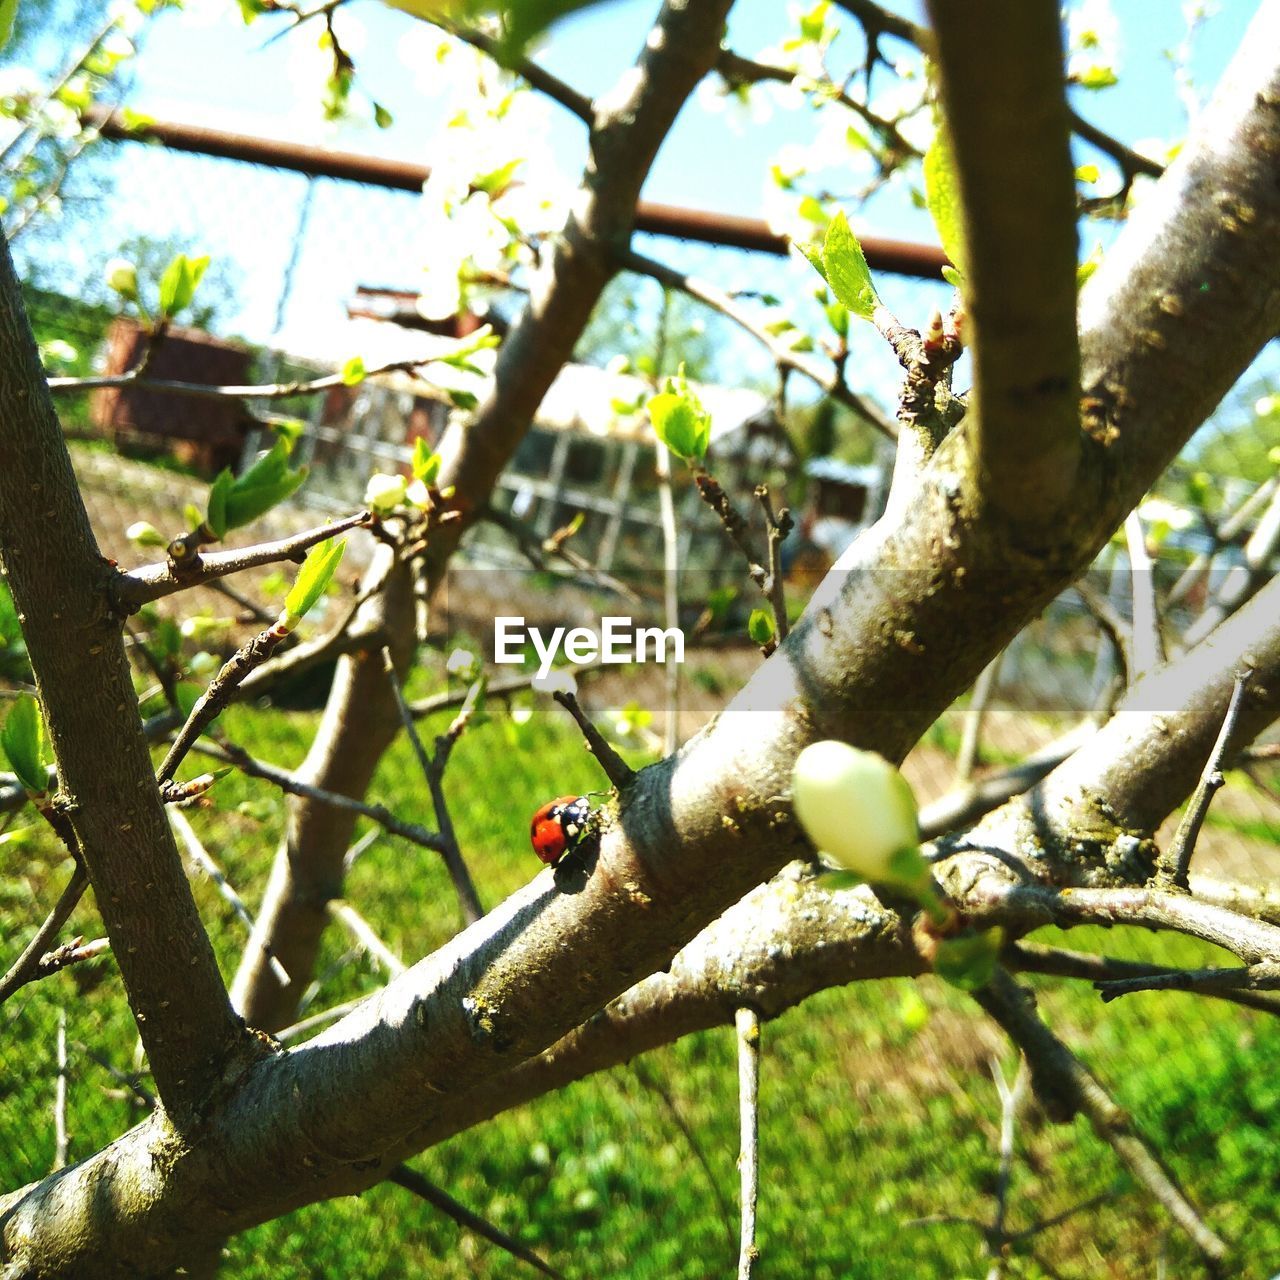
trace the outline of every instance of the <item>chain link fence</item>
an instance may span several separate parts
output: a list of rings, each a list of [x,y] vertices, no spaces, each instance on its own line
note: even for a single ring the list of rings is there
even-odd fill
[[[999,1099],[989,1075],[1002,1043],[948,990],[901,981],[824,994],[766,1029],[762,1246],[774,1277],[973,1275],[981,1264],[981,1232],[938,1216],[940,1207],[989,1218],[998,1156]],[[212,254],[201,334],[175,334],[173,378],[260,382],[339,368],[360,288],[411,289],[416,231],[413,193],[132,142],[104,142],[67,184],[62,222],[36,226],[20,240],[36,331],[67,371],[88,374],[121,355],[101,266],[125,245]],[[475,1209],[547,1254],[567,1275],[689,1278],[726,1273],[731,1264],[737,1133],[731,1038],[708,1032],[508,1115],[423,1157],[421,1169]],[[1280,1267],[1280,1229],[1274,1219],[1280,1103],[1272,1066],[1280,1040],[1263,1015],[1176,994],[1102,1004],[1038,980],[1042,1003],[1195,1189],[1222,1233],[1247,1241],[1242,1273],[1262,1280]],[[27,989],[0,1009],[0,1185],[13,1186],[88,1154],[136,1121],[154,1101],[114,968],[103,958]],[[905,765],[924,807],[1049,746],[1109,702],[1134,625],[1133,577],[1122,541],[1102,555],[1088,592],[1065,591],[924,738]],[[1223,600],[1248,596],[1277,566],[1275,358],[1271,353],[1251,372],[1166,478],[1143,520],[1160,549],[1153,572],[1172,648]],[[1027,1109],[1021,1114],[1012,1211],[1030,1233],[1009,1274],[1083,1277],[1191,1274],[1186,1249],[1080,1127],[1063,1133]],[[203,511],[212,469],[253,452],[267,404],[228,408],[175,444],[154,427],[159,410],[182,422],[189,403],[107,400],[63,399],[77,474],[104,553],[128,565],[143,558],[124,531],[141,520],[168,534],[184,527],[188,505]],[[227,1276],[514,1276],[521,1264],[389,1185],[359,1200],[319,1205],[230,1242]],[[595,781],[572,736],[545,707],[517,696],[465,735],[451,778],[460,836],[490,906],[533,872],[523,845],[527,816],[540,800]],[[304,443],[320,479],[254,529],[254,537],[282,536],[359,505],[369,471],[403,467],[417,432],[435,436],[443,417],[415,425],[413,396],[369,388],[366,394],[282,406],[308,421]],[[441,871],[375,831],[353,869],[348,894],[392,948],[409,960],[441,943],[458,924]],[[1233,773],[1210,813],[1196,862],[1200,871],[1271,886],[1280,856],[1280,762],[1261,756]],[[236,776],[219,785],[217,809],[195,815],[210,849],[253,908],[283,824],[282,799],[260,783]],[[10,956],[24,944],[66,874],[42,836],[13,839],[29,819],[9,818],[0,852],[0,931]],[[584,681],[586,706],[637,761],[661,748],[667,695],[661,675],[635,668]],[[236,597],[206,591],[164,606],[203,620],[187,629],[183,652],[230,651],[279,606],[280,576],[267,570],[234,582]],[[739,626],[695,647],[684,673],[683,738],[740,686],[758,661]],[[263,757],[296,767],[314,730],[323,684],[302,707],[233,708],[225,723]],[[308,1011],[372,990],[387,975],[335,924]],[[668,256],[725,282],[748,274],[756,291],[788,293],[789,264],[735,250],[663,245]],[[431,818],[404,744],[391,751],[373,787],[407,819]],[[211,883],[194,879],[225,973],[233,972],[244,932]],[[751,380],[772,404],[768,369],[752,349],[719,330],[721,378]],[[414,687],[437,688],[447,649],[471,630],[450,601]],[[1187,962],[1200,953],[1126,935],[1107,943],[1114,954]],[[930,283],[893,282],[897,310],[922,317],[940,294]],[[553,447],[527,460],[511,486],[555,479]],[[575,507],[562,483],[539,535],[552,533]],[[892,386],[892,361],[867,364],[868,386]],[[741,473],[732,496],[749,506],[751,474]],[[96,921],[86,905],[72,924],[95,937]],[[56,1118],[60,1076],[65,1080],[64,1144]],[[594,487],[613,494],[621,458]],[[782,489],[801,511],[807,496],[793,481]],[[712,589],[695,578],[688,599]]]

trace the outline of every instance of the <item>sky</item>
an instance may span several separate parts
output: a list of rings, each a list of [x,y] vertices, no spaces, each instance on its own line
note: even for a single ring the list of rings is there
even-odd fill
[[[318,22],[283,35],[284,22],[264,17],[246,28],[232,0],[186,0],[185,11],[165,13],[150,25],[140,52],[129,106],[155,117],[430,164],[441,153],[441,128],[455,106],[429,57],[432,28],[375,0],[355,0],[337,14],[339,36],[356,62],[360,85],[392,113],[393,126],[381,131],[368,122],[325,123],[319,104],[329,56],[318,47]],[[331,351],[344,301],[359,283],[414,288],[426,248],[412,233],[413,207],[318,183],[309,212],[304,209],[305,181],[295,175],[265,177],[195,159],[135,155],[97,232],[104,241],[137,230],[156,237],[170,227],[224,261],[243,306],[232,327],[260,341],[274,333],[294,351]],[[813,131],[806,111],[781,109],[756,118],[704,91],[688,103],[653,167],[643,196],[667,203],[758,216],[766,212],[769,161],[784,145],[807,141]],[[1102,91],[1074,93],[1084,116],[1130,142],[1151,139],[1164,146],[1184,134],[1187,117],[1167,51],[1184,38],[1184,6],[1176,0],[1112,0],[1118,24],[1120,84]],[[612,0],[559,23],[536,56],[548,68],[590,96],[606,91],[634,58],[652,21],[656,0]],[[750,284],[793,295],[807,267],[657,240],[639,247],[728,287]],[[1259,0],[1218,0],[1191,47],[1191,78],[1201,95],[1217,80]],[[903,183],[889,188],[853,220],[860,231],[906,239],[934,240],[930,220]],[[731,14],[728,45],[752,56],[777,43],[789,27],[788,6],[776,0],[738,0]],[[560,108],[548,109],[542,143],[566,178],[577,176],[585,153],[585,128]],[[888,299],[910,323],[923,323],[929,305],[947,294],[898,280],[884,283]],[[304,211],[310,213],[280,333],[276,324],[281,283]],[[856,60],[860,46],[858,25],[845,14],[831,61]],[[1113,234],[1109,227],[1085,227],[1082,252]],[[871,352],[866,382],[879,382],[884,351]],[[893,6],[920,21],[922,5],[900,0]],[[758,357],[738,348],[733,376]],[[89,253],[87,246],[72,244],[68,258]],[[1080,148],[1078,161],[1096,158]]]

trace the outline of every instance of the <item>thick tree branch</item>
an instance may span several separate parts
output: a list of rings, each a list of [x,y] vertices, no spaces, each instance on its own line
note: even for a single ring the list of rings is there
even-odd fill
[[[43,375],[7,246],[0,251],[0,484],[0,542],[8,584],[19,613],[55,755],[62,800],[109,935],[161,1096],[174,1117],[183,1123],[206,1098],[232,1056],[252,1043],[231,1010],[208,937],[199,918],[154,780],[120,629],[108,603],[112,569],[97,549]]]
[[[1078,396],[1079,362],[1076,334],[1076,248],[1075,198],[1058,5],[1052,0],[973,0],[965,5],[935,0],[928,6],[935,28],[944,107],[964,209],[966,250],[964,294],[972,332],[974,383],[969,412],[983,497],[1018,524],[1032,526],[1053,520],[1074,490],[1080,451]]]

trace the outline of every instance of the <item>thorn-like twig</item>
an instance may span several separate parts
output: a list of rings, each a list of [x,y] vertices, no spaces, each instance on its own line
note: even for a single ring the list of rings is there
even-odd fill
[[[445,1214],[458,1224],[555,1280],[564,1280],[562,1274],[547,1263],[537,1254],[519,1241],[467,1208],[411,1167],[401,1163],[387,1176],[389,1181],[409,1191]]]
[[[452,822],[443,788],[443,779],[452,749],[470,721],[483,690],[483,681],[473,682],[459,712],[445,733],[436,736],[433,753],[428,752],[418,732],[412,711],[406,700],[390,648],[385,646],[382,651],[384,669],[394,696],[400,718],[428,785],[439,830],[440,850],[467,923],[473,923],[485,914],[461,851]]]
[[[1161,863],[1161,873],[1178,887],[1187,888],[1190,863],[1203,824],[1214,796],[1226,782],[1222,770],[1230,740],[1239,716],[1245,692],[1252,673],[1247,667],[1236,675],[1230,699],[1219,734],[1203,772],[1172,841]]]
[[[601,766],[612,785],[622,791],[634,781],[636,774],[608,742],[586,714],[574,693],[563,689],[556,689],[553,694],[554,700],[566,708],[576,721],[586,740],[588,747]]]
[[[754,1009],[742,1006],[735,1013],[739,1075],[740,1146],[739,1162],[740,1180],[740,1240],[738,1270],[738,1280],[750,1280],[754,1263],[759,1256],[756,1233],[759,1175],[758,1114],[760,1039],[761,1032],[759,1016]]]

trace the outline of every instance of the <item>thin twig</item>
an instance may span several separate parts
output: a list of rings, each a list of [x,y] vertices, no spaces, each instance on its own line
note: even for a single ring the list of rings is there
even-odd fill
[[[172,558],[119,574],[114,581],[112,589],[114,597],[122,612],[132,613],[145,604],[194,586],[207,584],[213,579],[274,563],[300,559],[306,551],[318,543],[351,529],[368,525],[374,520],[370,512],[363,511],[282,539],[241,549],[197,554],[186,558],[180,569]]]
[[[1131,679],[1138,679],[1163,663],[1164,657],[1154,579],[1154,567],[1146,545],[1140,514],[1135,510],[1129,513],[1124,525],[1129,557],[1132,608]]]
[[[616,260],[621,268],[655,279],[664,286],[677,289],[723,315],[762,343],[780,366],[801,373],[834,400],[849,409],[889,439],[896,439],[897,429],[893,421],[877,407],[852,391],[841,378],[800,354],[763,329],[730,295],[712,285],[629,249],[617,251]]]
[[[77,1053],[93,1061],[133,1094],[137,1103],[149,1110],[154,1109],[156,1102],[155,1096],[140,1083],[138,1074],[122,1072],[104,1056],[83,1041],[73,1039],[71,1046]]]
[[[55,394],[72,394],[93,390],[135,386],[143,390],[186,397],[217,400],[238,399],[273,400],[318,393],[348,384],[343,373],[339,372],[309,380],[255,385],[215,385],[184,381],[147,378],[135,369],[121,374],[86,377],[55,377],[47,380],[50,391]],[[442,353],[416,359],[390,362],[365,372],[365,380],[386,374],[402,373],[414,375],[422,368],[440,359]]]
[[[586,740],[588,747],[601,766],[612,785],[621,791],[632,783],[636,775],[600,732],[586,714],[574,693],[567,690],[557,689],[553,694],[554,699],[568,710],[577,723]]]
[[[56,1074],[54,1104],[55,1151],[52,1172],[63,1169],[67,1165],[69,1144],[66,1122],[67,1086],[68,1082],[67,1057],[66,1016],[65,1008],[58,1009],[58,1020],[56,1038]]]
[[[765,514],[767,538],[767,553],[762,559],[752,544],[749,525],[720,485],[709,472],[699,471],[694,476],[697,491],[702,500],[717,515],[730,539],[742,554],[747,563],[749,577],[769,603],[774,617],[774,633],[761,648],[766,657],[772,653],[788,631],[783,576],[781,571],[780,546],[792,527],[791,515],[785,508],[775,514],[767,486],[756,487],[755,495]]]
[[[658,1073],[650,1069],[643,1057],[636,1057],[632,1063],[633,1073],[639,1084],[657,1097],[700,1168],[718,1210],[716,1217],[723,1225],[728,1248],[736,1255],[739,1242],[732,1226],[733,1210],[696,1130],[685,1115],[676,1098]]]
[[[1094,984],[1105,1003],[1139,991],[1170,990],[1201,992],[1212,994],[1241,988],[1252,991],[1269,991],[1280,987],[1280,962],[1261,962],[1253,965],[1237,967],[1208,967],[1196,970],[1166,969],[1153,974],[1098,980]]]
[[[53,940],[71,915],[89,884],[88,876],[78,862],[70,879],[56,903],[29,943],[0,981],[0,1004],[4,1003],[13,993],[28,983],[41,977],[41,961]]]
[[[445,1214],[465,1229],[469,1230],[555,1280],[565,1280],[562,1274],[547,1263],[536,1253],[516,1239],[461,1204],[421,1174],[407,1165],[400,1164],[387,1176],[389,1181],[409,1191]]]
[[[415,823],[403,821],[383,805],[367,803],[344,794],[317,787],[304,781],[289,771],[256,759],[237,745],[224,741],[219,743],[200,742],[193,748],[196,752],[233,764],[244,773],[270,783],[284,792],[357,813],[376,823],[389,833],[436,852],[442,851],[439,835]]]
[[[1097,985],[1120,979],[1147,979],[1176,972],[1195,972],[1170,970],[1167,966],[1121,959],[1026,942],[1017,942],[1007,947],[1002,954],[1003,961],[1013,970],[1088,981]],[[1195,993],[1217,998],[1280,1017],[1280,999],[1274,996],[1245,990],[1209,986],[1197,988]]]
[[[443,788],[443,778],[453,746],[471,719],[483,688],[483,681],[473,682],[460,711],[444,734],[436,736],[434,753],[428,752],[419,735],[412,711],[405,698],[389,645],[382,652],[384,666],[401,721],[426,780],[432,799],[439,831],[440,851],[467,923],[473,923],[484,915],[484,910],[457,840]]]
[[[642,604],[642,596],[625,582],[597,566],[566,542],[566,538],[554,536],[543,538],[521,520],[507,512],[491,507],[484,511],[482,518],[509,534],[529,561],[537,568],[545,567],[544,555],[555,555],[562,559],[572,568],[605,589],[615,592],[633,604]]]
[[[408,703],[415,720],[461,706],[470,695],[471,689],[467,687],[447,690]],[[488,682],[485,689],[485,698],[507,697],[530,690],[537,680],[537,672],[531,672]],[[579,681],[585,676],[603,671],[603,663],[597,661],[589,663],[556,667],[557,673],[563,673]]]
[[[1107,597],[1083,577],[1073,584],[1073,588],[1102,631],[1110,642],[1126,685],[1133,681],[1135,670],[1135,664],[1130,652],[1128,632],[1123,619],[1119,612]]]
[[[365,953],[384,967],[392,977],[397,977],[406,972],[408,967],[378,936],[372,927],[350,903],[339,900],[331,900],[325,905],[329,915],[336,921],[344,926]]]
[[[655,444],[655,466],[663,544],[663,599],[664,625],[670,629],[679,627],[679,544],[672,479],[670,450],[660,441]],[[673,662],[664,664],[665,699],[664,704],[664,751],[668,756],[676,750],[679,740],[679,716],[681,677],[681,664]],[[664,289],[662,320],[659,333],[665,333],[671,295],[670,290]],[[660,352],[654,367],[662,369],[662,356]]]
[[[289,633],[282,627],[276,625],[259,633],[232,655],[193,706],[186,721],[177,734],[157,774],[157,780],[163,794],[178,767],[196,741],[231,701],[235,690],[250,672],[265,661]]]
[[[251,939],[256,938],[255,921],[244,902],[200,840],[190,822],[180,809],[169,809],[170,822],[190,860],[198,869],[210,878],[221,895],[244,925]],[[268,943],[262,941],[261,946],[270,968],[281,987],[287,987],[292,979]]]
[[[758,1120],[760,1036],[761,1032],[759,1016],[754,1009],[744,1006],[736,1009],[735,1022],[737,1038],[739,1078],[740,1146],[739,1164],[740,1178],[740,1239],[738,1269],[738,1280],[750,1280],[753,1266],[759,1255],[756,1239],[756,1227],[759,1177]]]
[[[360,1005],[366,997],[361,996],[334,1006],[300,1020],[276,1034],[276,1038],[284,1045],[303,1038],[310,1032],[344,1017]]]
[[[973,996],[1024,1053],[1030,1070],[1032,1085],[1049,1118],[1063,1124],[1079,1113],[1086,1115],[1098,1136],[1108,1144],[1133,1175],[1169,1213],[1197,1247],[1213,1275],[1222,1275],[1228,1247],[1206,1224],[1154,1152],[1135,1131],[1129,1117],[1090,1071],[1037,1015],[1033,1001],[1004,970],[998,970],[990,983]]]
[[[964,721],[955,767],[957,779],[962,783],[970,781],[978,758],[982,731],[988,707],[996,687],[1004,651],[1000,652],[983,670],[975,683]]]
[[[1025,1058],[1021,1058],[1012,1086],[1007,1080],[999,1060],[993,1057],[990,1065],[992,1074],[1001,1102],[1001,1123],[995,1211],[988,1241],[988,1249],[993,1261],[986,1280],[999,1280],[1003,1272],[1003,1259],[1009,1239],[1007,1229],[1008,1203],[1015,1152],[1016,1120],[1028,1080]]]
[[[778,643],[786,639],[789,629],[785,595],[785,583],[781,560],[781,547],[793,528],[793,521],[789,510],[782,508],[775,513],[768,485],[761,484],[756,487],[754,494],[762,509],[765,518],[767,537],[767,574],[761,589],[771,604]]]
[[[1190,863],[1199,834],[1215,794],[1226,783],[1222,770],[1230,740],[1240,713],[1246,688],[1252,672],[1247,668],[1237,674],[1228,706],[1219,734],[1204,770],[1172,841],[1161,862],[1161,872],[1176,886],[1187,888]]]

